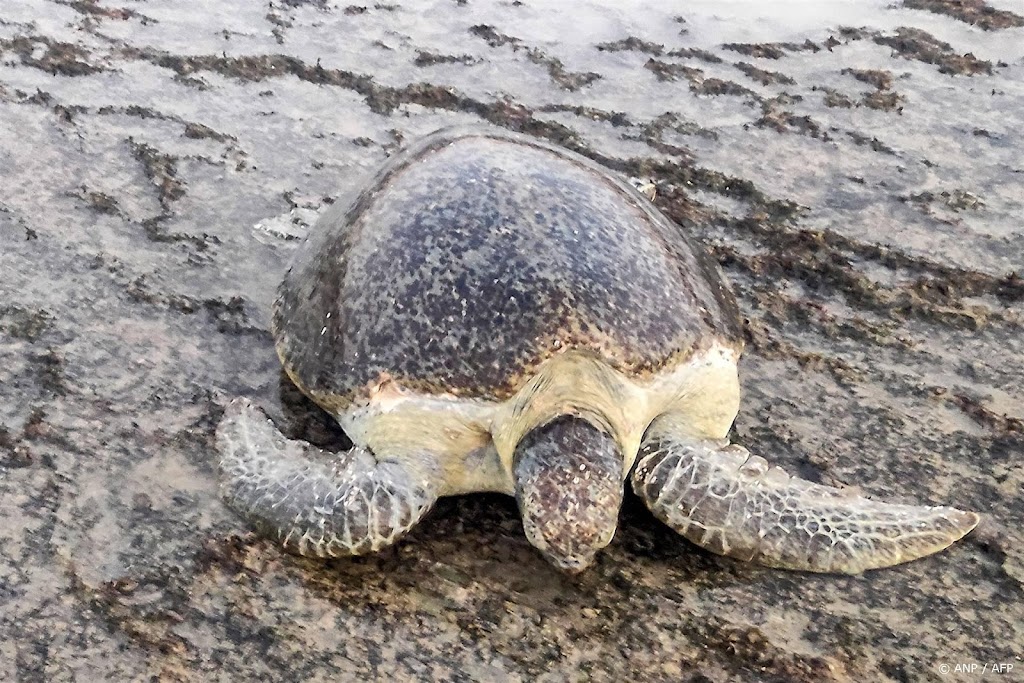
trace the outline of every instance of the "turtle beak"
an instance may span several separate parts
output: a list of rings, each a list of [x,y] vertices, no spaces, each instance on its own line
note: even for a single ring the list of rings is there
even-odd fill
[[[564,416],[530,432],[517,447],[513,461],[516,495],[528,540],[557,567],[570,573],[578,573],[591,564],[598,551],[607,546],[614,535],[623,495],[623,458],[613,438],[581,418]]]

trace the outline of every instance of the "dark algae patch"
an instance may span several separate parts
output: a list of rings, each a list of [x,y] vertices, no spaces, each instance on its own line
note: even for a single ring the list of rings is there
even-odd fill
[[[492,25],[480,24],[470,28],[471,34],[484,40],[493,48],[509,45],[514,52],[523,51],[529,60],[534,63],[546,67],[550,77],[560,87],[567,90],[574,91],[586,86],[600,78],[600,74],[592,72],[572,72],[566,69],[560,60],[547,54],[538,48],[526,46],[520,39],[499,33]]]
[[[682,78],[687,80],[696,81],[702,76],[703,72],[699,69],[685,65],[676,63],[671,63],[658,60],[652,58],[646,62],[645,68],[652,72],[659,81],[674,81]]]
[[[37,68],[55,75],[74,77],[87,75],[103,71],[103,67],[90,60],[88,50],[78,45],[54,40],[40,36],[18,36],[10,39],[0,39],[0,50],[9,51],[17,55],[23,65]]]
[[[710,51],[697,48],[678,48],[667,53],[667,57],[686,58],[692,58],[714,64],[722,63],[724,60]]]
[[[629,36],[628,38],[617,41],[597,44],[596,48],[600,51],[617,52],[624,51],[634,51],[656,56],[662,55],[664,51],[663,45],[643,40],[634,36]]]
[[[477,59],[470,55],[447,55],[424,51],[418,51],[414,63],[417,66],[428,66],[436,64],[444,64],[457,63],[469,65],[477,63]]]
[[[884,70],[856,69],[848,68],[842,70],[842,73],[851,75],[859,81],[874,86],[875,91],[864,95],[861,103],[873,109],[889,111],[901,111],[905,98],[898,93],[891,90],[893,76],[891,72]]]
[[[747,56],[775,60],[781,59],[789,53],[807,51],[817,52],[821,50],[820,46],[808,39],[802,43],[787,42],[783,43],[761,43],[757,44],[747,43],[729,43],[722,45],[724,49],[740,53]]]
[[[992,64],[975,56],[969,52],[961,54],[954,50],[953,46],[940,40],[923,30],[909,27],[901,27],[892,35],[876,35],[873,39],[876,43],[891,47],[894,52],[905,58],[937,65],[941,73],[952,75],[963,75],[992,74]]]
[[[851,108],[855,106],[854,101],[849,97],[843,93],[835,89],[824,86],[815,86],[814,89],[819,90],[823,92],[823,102],[827,107],[836,108]]]
[[[645,65],[645,68],[652,72],[659,81],[675,81],[681,78],[689,82],[691,91],[696,94],[713,96],[720,95],[730,95],[757,98],[757,94],[748,88],[732,81],[707,76],[703,70],[685,65],[676,63],[665,62],[650,58]]]
[[[841,73],[851,75],[859,81],[866,83],[874,87],[878,90],[888,90],[892,84],[893,77],[891,72],[884,70],[856,69],[852,68],[844,68]]]
[[[166,210],[173,201],[181,198],[185,193],[184,183],[178,178],[177,169],[177,160],[174,156],[162,153],[150,144],[129,139],[128,143],[133,156],[142,164],[145,175],[156,186],[161,206]]]
[[[1024,16],[1007,10],[995,9],[983,0],[904,0],[903,6],[910,9],[923,10],[952,17],[958,20],[977,26],[983,30],[990,31],[1024,26]]]
[[[16,305],[0,305],[0,330],[14,338],[23,339],[30,342],[37,341],[50,324],[51,316],[44,310],[32,310]]]
[[[856,131],[848,131],[846,135],[858,146],[866,146],[876,152],[895,156],[897,154],[896,150],[878,139],[877,137],[870,137]]]
[[[127,7],[111,7],[102,5],[96,0],[61,0],[58,4],[65,4],[82,14],[89,16],[98,20],[109,19],[121,21],[138,18],[144,23],[152,22],[152,19],[141,14],[134,9]]]
[[[795,80],[784,74],[759,68],[751,64],[742,62],[738,62],[734,66],[753,80],[758,82],[763,85],[770,85],[774,84],[791,85],[796,84]]]

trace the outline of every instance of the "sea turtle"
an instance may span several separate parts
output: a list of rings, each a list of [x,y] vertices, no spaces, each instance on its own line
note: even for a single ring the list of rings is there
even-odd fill
[[[524,136],[487,128],[439,130],[390,160],[362,192],[328,210],[282,283],[273,310],[273,331],[280,360],[294,383],[341,424],[355,446],[334,455],[305,442],[285,439],[263,412],[244,399],[232,401],[218,429],[223,493],[232,506],[299,554],[326,557],[369,553],[390,545],[417,523],[439,497],[491,490],[516,496],[529,542],[559,568],[572,572],[585,568],[614,535],[626,477],[653,514],[700,547],[731,557],[789,569],[853,573],[908,561],[943,549],[976,526],[978,515],[950,508],[885,504],[793,477],[725,439],[740,404],[736,361],[743,343],[736,303],[718,268],[697,244],[634,189],[582,155]]]

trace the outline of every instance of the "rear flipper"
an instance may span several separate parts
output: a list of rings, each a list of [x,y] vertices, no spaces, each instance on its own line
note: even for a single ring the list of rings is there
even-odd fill
[[[390,545],[417,523],[435,502],[439,488],[439,469],[430,465],[430,457],[424,456],[422,466],[412,467],[403,461],[376,458],[368,450],[356,447],[345,453],[329,454],[305,442],[286,439],[263,412],[242,398],[231,402],[217,430],[217,444],[221,457],[221,492],[231,507],[280,540],[287,550],[308,556],[329,557],[365,554]]]
[[[910,561],[942,550],[972,530],[980,520],[976,514],[945,507],[924,507],[874,502],[850,492],[797,479],[739,446],[711,441],[683,440],[662,437],[644,443],[632,478],[634,490],[658,518],[693,542],[713,552],[766,566],[809,571],[853,574]]]

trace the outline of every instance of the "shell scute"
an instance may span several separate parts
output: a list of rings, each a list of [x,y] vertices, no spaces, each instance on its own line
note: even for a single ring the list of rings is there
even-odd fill
[[[741,346],[736,305],[716,266],[698,246],[635,191],[595,164],[570,152],[521,136],[488,130],[440,131],[391,162],[349,206],[330,211],[318,224],[312,240],[283,281],[275,307],[274,328],[279,354],[292,379],[315,399],[344,407],[383,374],[416,391],[495,399],[508,398],[543,360],[570,349],[594,352],[615,369],[631,374],[654,374],[714,341]]]

